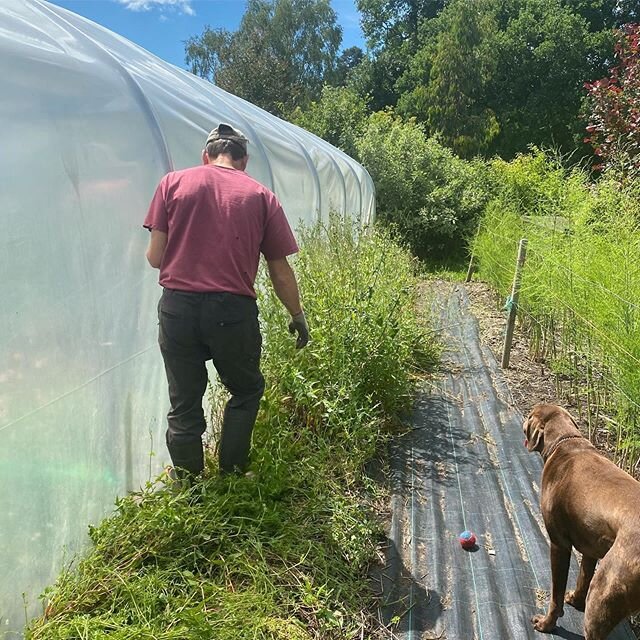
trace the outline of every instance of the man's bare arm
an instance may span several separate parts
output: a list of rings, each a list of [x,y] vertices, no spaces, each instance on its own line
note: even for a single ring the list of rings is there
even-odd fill
[[[267,261],[268,270],[270,278],[277,296],[283,304],[291,316],[296,316],[302,312],[297,282],[293,270],[285,257],[280,259]]]
[[[163,256],[166,248],[168,235],[167,233],[152,229],[148,248],[146,253],[146,257],[150,265],[155,268],[159,269],[161,265]]]
[[[286,308],[292,317],[288,327],[291,334],[297,334],[296,345],[297,350],[303,348],[309,342],[309,330],[303,310],[300,301],[299,292],[295,275],[286,258],[287,257],[277,260],[267,261],[269,274],[277,296]]]

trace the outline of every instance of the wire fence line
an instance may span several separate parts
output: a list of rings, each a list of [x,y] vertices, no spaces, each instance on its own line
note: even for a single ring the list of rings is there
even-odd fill
[[[538,252],[536,248],[530,248],[530,252],[540,257],[543,261],[552,265],[564,271],[572,277],[577,278],[582,281],[597,288],[627,305],[632,308],[640,310],[640,305],[625,299],[618,294],[596,281],[594,281],[583,276],[574,270],[558,262],[553,260],[541,252]]]
[[[552,291],[547,291],[548,295],[569,311],[584,324],[590,328],[618,350],[619,352],[624,354],[636,364],[640,365],[640,359],[616,341],[602,329],[582,315],[576,308],[572,306]],[[504,272],[509,273],[510,269],[505,265],[499,262],[496,258],[490,257],[489,259],[492,264],[499,267]],[[520,290],[520,297],[526,299],[526,293],[536,289],[536,285],[524,286]],[[542,326],[541,322],[537,320],[532,313],[527,313],[528,316]],[[521,302],[519,311],[523,311],[524,306]]]
[[[639,365],[640,365],[640,360],[633,354],[622,346],[612,338],[603,330],[596,325],[585,318],[574,308],[555,294],[553,293],[549,293],[554,299],[583,323],[589,327],[608,342],[609,344],[614,346],[619,352],[624,354],[631,360]]]
[[[605,368],[600,368],[591,361],[590,365],[592,369],[601,379],[605,381],[628,400],[633,405],[640,410],[640,403],[627,394],[623,388],[618,385],[612,377],[605,372]],[[544,332],[548,327],[539,318],[527,310],[525,306],[520,305],[518,311],[530,321],[538,325]],[[573,309],[565,305],[566,309],[573,311]],[[576,317],[579,317],[576,313]]]
[[[573,313],[587,325],[597,332],[623,353],[625,353],[640,366],[640,360],[633,354],[607,335],[605,331],[592,323],[579,313],[577,309],[566,302],[551,291],[547,292],[564,307]],[[513,273],[513,266],[508,266],[499,261],[495,256],[487,255],[482,258],[487,259],[493,266],[497,267],[504,273],[510,275]],[[520,296],[526,299],[526,294],[539,288],[537,284],[523,284],[520,290]],[[623,302],[634,308],[640,308],[636,305],[618,296],[610,290],[609,292]]]
[[[624,298],[617,293],[606,287],[602,283],[589,279],[572,269],[552,259],[546,254],[538,250],[534,243],[530,241],[527,250],[529,254],[533,254],[539,257],[542,261],[550,264],[562,270],[569,275],[599,289],[614,298],[634,309],[640,310],[640,305]],[[483,229],[482,232],[504,242],[517,244],[519,240],[499,234],[495,230]],[[501,268],[506,271],[512,271],[512,265],[507,266],[500,263]],[[497,259],[492,260],[498,265]],[[487,258],[487,256],[482,257]]]
[[[478,233],[474,246],[475,267],[500,293],[507,296],[514,277],[518,242],[523,237],[529,239],[517,311],[521,319],[528,321],[530,339],[541,356],[550,359],[552,368],[556,373],[556,384],[571,384],[571,394],[585,402],[590,415],[618,415],[616,420],[605,419],[607,424],[616,426],[615,437],[619,455],[627,466],[635,468],[635,457],[640,462],[640,333],[636,328],[639,319],[640,270],[630,257],[637,244],[634,237],[628,245],[616,245],[617,239],[613,234],[603,243],[599,237],[594,242],[594,263],[589,263],[592,248],[588,243],[567,245],[576,239],[558,232],[551,240],[548,234],[541,238],[539,231],[513,218],[509,224],[484,224]],[[630,283],[626,291],[615,291],[598,279],[601,273],[610,282]],[[578,271],[569,264],[563,264],[565,250],[568,261],[591,270],[590,275]],[[613,272],[617,269],[623,269],[622,277]]]

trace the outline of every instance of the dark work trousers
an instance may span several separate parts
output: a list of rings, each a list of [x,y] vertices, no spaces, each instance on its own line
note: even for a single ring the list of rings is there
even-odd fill
[[[251,436],[264,388],[264,379],[259,369],[262,343],[256,301],[250,297],[226,293],[196,293],[165,289],[158,305],[159,325],[159,341],[168,381],[171,410],[168,414],[167,445],[174,466],[198,475],[204,468],[202,436],[206,428],[202,402],[208,380],[205,362],[211,359],[223,384],[232,396],[225,406],[219,452],[220,471],[229,472],[245,469],[248,464]]]

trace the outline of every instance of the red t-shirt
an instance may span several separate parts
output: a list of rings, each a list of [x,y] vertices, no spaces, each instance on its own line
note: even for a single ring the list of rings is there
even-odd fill
[[[240,170],[212,165],[204,165],[166,174],[157,187],[143,226],[167,233],[168,238],[160,269],[159,284],[170,289],[201,292],[226,292],[255,297],[254,285],[261,253],[269,260],[282,258],[297,252],[298,246],[279,201],[271,191]]]

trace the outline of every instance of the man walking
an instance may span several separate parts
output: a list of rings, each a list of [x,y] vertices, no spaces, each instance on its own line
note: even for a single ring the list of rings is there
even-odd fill
[[[308,342],[308,328],[300,302],[297,281],[286,257],[299,251],[295,239],[278,199],[271,191],[246,174],[248,140],[240,131],[227,124],[221,124],[208,135],[202,155],[203,165],[166,174],[157,188],[143,226],[152,232],[146,256],[151,266],[160,270],[159,282],[164,288],[158,307],[159,323],[159,343],[168,380],[170,404],[166,442],[174,467],[174,477],[191,479],[204,469],[202,436],[206,428],[202,402],[207,383],[206,361],[211,359],[231,398],[225,406],[219,452],[220,472],[243,472],[248,466],[251,436],[264,386],[260,363],[262,341],[254,285],[261,252],[266,259],[269,275],[277,295],[292,317],[289,327],[290,333],[297,333],[296,348],[303,348]]]

